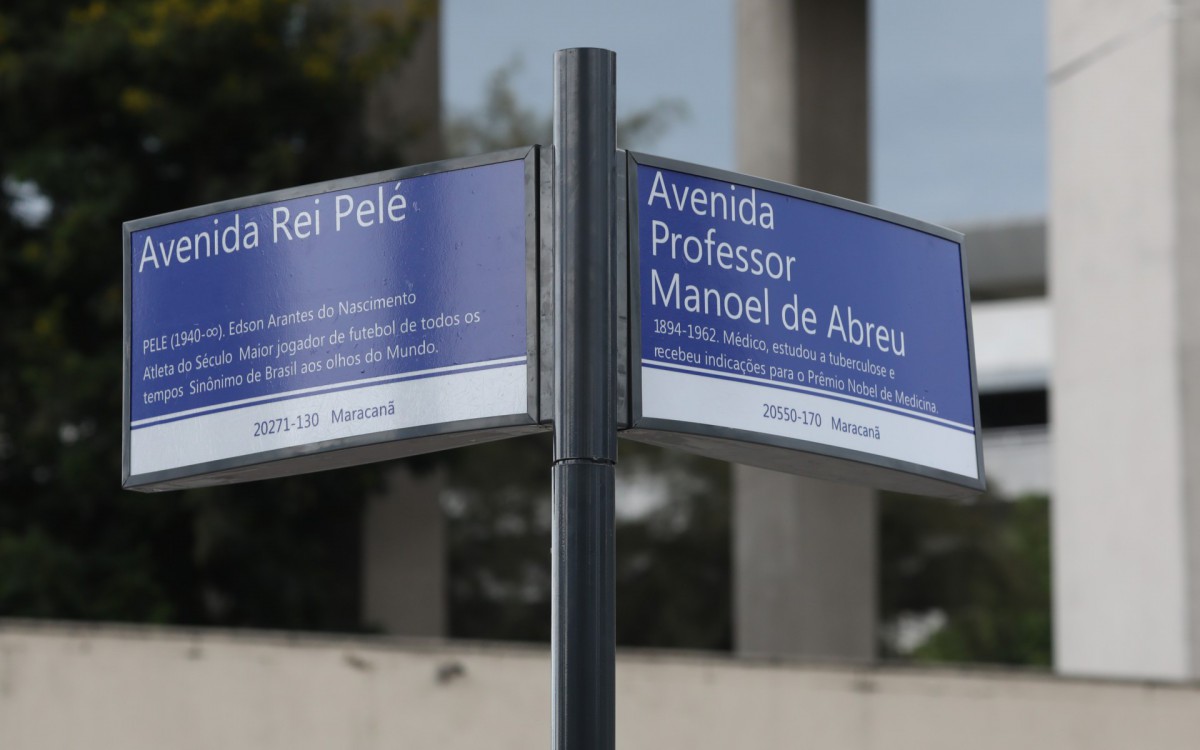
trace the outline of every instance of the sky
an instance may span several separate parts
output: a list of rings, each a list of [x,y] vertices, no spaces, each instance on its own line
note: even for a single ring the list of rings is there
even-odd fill
[[[1046,205],[1045,0],[870,0],[872,202],[890,210],[952,225],[1044,215]],[[442,0],[443,99],[448,113],[467,113],[479,108],[490,75],[513,60],[521,64],[512,82],[525,105],[549,113],[552,102],[553,52],[566,47],[600,46],[617,52],[618,113],[624,115],[666,99],[684,100],[690,113],[647,151],[705,165],[734,170],[734,0],[508,0],[501,2]]]

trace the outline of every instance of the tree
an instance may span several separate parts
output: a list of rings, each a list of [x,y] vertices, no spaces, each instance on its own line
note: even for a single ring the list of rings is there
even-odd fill
[[[361,470],[155,497],[119,491],[122,311],[120,224],[124,220],[276,188],[396,166],[403,149],[373,147],[362,135],[363,100],[374,80],[404,58],[431,7],[418,2],[409,15],[357,14],[348,5],[314,0],[13,0],[0,8],[0,112],[4,112],[0,168],[6,200],[0,211],[0,291],[6,319],[0,337],[0,615],[311,628],[357,628],[357,543],[360,498],[374,473]]]

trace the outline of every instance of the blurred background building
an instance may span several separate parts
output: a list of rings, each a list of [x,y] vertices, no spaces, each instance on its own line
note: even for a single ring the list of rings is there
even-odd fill
[[[478,7],[460,0],[354,0],[352,15],[321,15],[337,2],[78,2],[57,9],[29,0],[0,11],[0,165],[9,212],[0,218],[1,284],[12,325],[0,344],[14,355],[0,369],[0,670],[0,747],[248,747],[526,747],[549,739],[548,590],[548,448],[536,439],[297,480],[148,498],[120,493],[111,465],[118,371],[119,272],[111,255],[118,220],[301,182],[548,139],[550,49],[584,43],[617,49],[625,145],[823,190],[945,223],[966,233],[989,496],[963,504],[895,496],[623,445],[618,543],[618,740],[622,746],[1005,747],[1193,747],[1200,737],[1200,468],[1195,240],[1200,211],[1200,10],[1188,2],[1028,0],[1005,8],[934,1],[712,0],[600,11],[531,0],[519,8]],[[466,69],[493,74],[482,104],[462,105]],[[964,106],[954,92],[997,85],[995,111]],[[590,33],[557,28],[562,15],[603,14]],[[938,153],[994,149],[993,159],[938,163]],[[1037,69],[1015,96],[1001,68]],[[907,117],[911,129],[888,144],[878,132]],[[536,38],[514,68],[509,46]],[[702,125],[724,117],[726,143]],[[900,45],[942,51],[904,58]],[[989,50],[989,29],[1010,48]],[[976,140],[950,137],[974,126]]]

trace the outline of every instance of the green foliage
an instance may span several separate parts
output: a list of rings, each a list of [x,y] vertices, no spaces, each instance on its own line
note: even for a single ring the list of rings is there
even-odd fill
[[[939,612],[946,623],[909,654],[898,648],[895,637],[885,648],[888,655],[907,657],[922,662],[967,662],[1047,666],[1051,663],[1049,502],[1044,496],[1005,500],[986,495],[971,501],[958,503],[909,496],[885,495],[881,504],[881,567],[882,613],[893,634],[903,620],[924,613]]]
[[[362,136],[362,104],[371,81],[405,55],[428,7],[400,19],[381,12],[361,18],[339,3],[298,0],[125,0],[77,2],[11,0],[0,7],[0,169],[6,200],[0,208],[0,293],[6,314],[0,341],[0,615],[316,628],[357,627],[356,550],[361,497],[373,473],[346,472],[158,497],[119,491],[119,453],[122,290],[120,226],[124,220],[251,193],[393,166],[403,157],[398,144],[373,149]]]

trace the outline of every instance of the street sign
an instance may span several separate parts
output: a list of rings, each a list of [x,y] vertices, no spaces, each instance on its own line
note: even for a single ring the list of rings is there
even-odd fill
[[[616,149],[615,55],[606,49],[572,48],[555,54],[554,150],[533,147],[278,191],[130,222],[124,226],[123,487],[162,490],[274,477],[392,458],[552,428],[552,743],[561,750],[614,747],[614,514],[617,435],[778,470],[896,490],[964,498],[984,488],[968,290],[959,234],[835,197],[755,178]]]
[[[630,258],[632,426],[624,436],[772,469],[896,490],[966,497],[984,488],[966,275],[958,233],[843,199],[769,181],[640,154],[627,155]]]
[[[127,223],[124,228],[125,276],[125,348],[123,485],[134,489],[159,490],[279,476],[401,456],[538,430],[537,245],[538,148],[526,148],[473,158],[367,175],[214,204]]]

